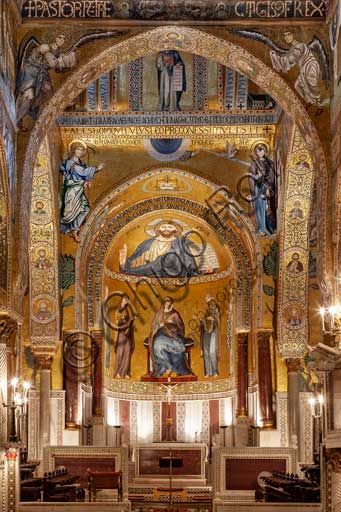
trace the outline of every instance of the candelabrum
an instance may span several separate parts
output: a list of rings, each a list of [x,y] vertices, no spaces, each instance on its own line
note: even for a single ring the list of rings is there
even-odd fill
[[[313,418],[322,418],[323,410],[324,398],[322,394],[314,394],[309,400],[309,401],[311,408]]]
[[[313,454],[314,462],[319,464],[320,468],[320,477],[322,483],[323,473],[323,446],[324,424],[324,397],[322,394],[314,393],[314,395],[310,398],[309,403],[310,403],[313,422]]]
[[[322,330],[324,334],[330,334],[335,336],[335,340],[336,346],[341,351],[341,304],[335,304],[327,307],[321,307],[320,311],[322,323]]]
[[[10,410],[9,426],[9,442],[21,442],[21,434],[25,433],[25,422],[27,415],[27,404],[28,400],[27,395],[31,385],[26,381],[21,382],[17,377],[14,377],[11,382],[12,393],[11,394],[12,398],[8,404],[5,404],[2,395],[2,405]]]

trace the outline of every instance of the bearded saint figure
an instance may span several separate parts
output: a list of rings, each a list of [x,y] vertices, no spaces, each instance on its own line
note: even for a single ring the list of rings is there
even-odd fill
[[[169,278],[190,277],[200,275],[201,271],[197,262],[197,258],[192,254],[198,254],[197,246],[188,238],[183,235],[181,226],[177,223],[171,220],[162,220],[154,227],[155,236],[144,241],[138,246],[130,257],[127,257],[127,246],[125,243],[120,251],[120,271],[127,274],[139,276]]]

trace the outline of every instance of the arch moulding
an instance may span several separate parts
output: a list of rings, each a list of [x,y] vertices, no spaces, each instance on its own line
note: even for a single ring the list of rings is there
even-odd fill
[[[75,98],[94,80],[117,65],[125,63],[165,49],[175,49],[192,53],[215,61],[229,67],[246,76],[274,98],[296,125],[304,144],[312,159],[312,172],[315,172],[320,191],[321,217],[319,237],[320,243],[319,273],[322,274],[326,261],[326,245],[325,198],[327,190],[327,170],[323,150],[315,127],[301,102],[291,87],[275,72],[252,54],[231,42],[200,30],[186,27],[166,26],[150,30],[122,41],[103,51],[73,72],[54,95],[39,117],[31,133],[25,157],[20,202],[22,216],[19,232],[20,245],[19,250],[19,264],[21,269],[27,269],[28,226],[31,196],[27,191],[32,191],[32,176],[35,159],[44,136],[49,129],[68,104]],[[308,268],[306,264],[303,287],[305,298],[303,316],[307,316]],[[289,291],[284,284],[280,289],[279,305],[285,304]],[[298,357],[297,351],[290,351],[290,346],[285,352],[284,357]],[[289,167],[285,181],[290,181],[291,168]],[[309,197],[307,215],[309,220],[311,198]],[[308,235],[304,240],[305,250],[308,250]],[[283,258],[283,244],[281,244],[281,262]],[[281,229],[285,229],[286,224],[284,221]],[[286,234],[283,230],[281,236],[285,238]],[[303,338],[307,337],[307,332],[303,332]],[[278,318],[281,319],[281,305]]]

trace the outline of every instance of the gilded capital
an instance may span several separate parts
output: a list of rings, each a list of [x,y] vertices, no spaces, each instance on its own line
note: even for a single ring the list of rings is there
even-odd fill
[[[290,372],[295,372],[296,374],[301,366],[301,359],[297,358],[288,358],[290,359],[286,359],[287,370],[290,374]]]
[[[238,345],[241,344],[247,344],[248,340],[248,332],[239,332],[238,331],[237,336]]]
[[[271,330],[264,330],[262,331],[258,331],[257,334],[257,340],[258,346],[267,345],[269,342],[271,335],[272,337],[273,331]]]
[[[53,358],[51,354],[36,354],[36,358],[38,362],[40,370],[51,370],[52,362],[53,362]]]
[[[9,317],[0,317],[0,341],[3,343],[7,343],[8,341],[16,331],[17,329],[17,322],[13,319]]]

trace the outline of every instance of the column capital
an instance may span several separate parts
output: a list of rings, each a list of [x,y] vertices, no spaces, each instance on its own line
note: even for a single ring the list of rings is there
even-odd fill
[[[11,316],[4,315],[6,316],[0,315],[0,341],[7,344],[9,340],[10,340],[13,334],[17,331],[18,325],[17,326],[17,321],[10,317]]]
[[[241,332],[237,332],[237,340],[238,344],[247,344],[248,340],[249,331],[241,331]]]
[[[286,361],[287,369],[288,373],[298,373],[298,371],[301,366],[301,359],[297,358],[287,358]]]
[[[327,449],[326,452],[326,463],[332,465],[333,469],[334,472],[341,473],[341,449],[339,448],[335,448],[331,449]]]
[[[40,370],[51,370],[51,368],[53,360],[53,356],[50,354],[35,354],[35,356],[39,365]]]
[[[79,339],[79,338],[82,333],[82,331],[74,329],[73,330],[69,329],[70,330],[63,330],[62,333],[62,337],[63,341],[65,341],[70,338],[73,339]]]
[[[91,330],[91,336],[95,338],[96,340],[101,339],[102,339],[104,333],[103,330],[95,329],[93,330]]]
[[[268,344],[269,340],[273,333],[273,331],[272,329],[268,329],[266,330],[262,330],[257,332],[257,339],[258,345],[267,344]]]

